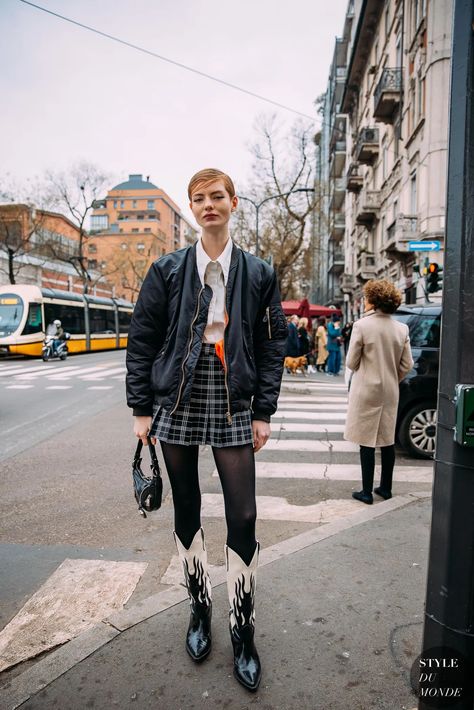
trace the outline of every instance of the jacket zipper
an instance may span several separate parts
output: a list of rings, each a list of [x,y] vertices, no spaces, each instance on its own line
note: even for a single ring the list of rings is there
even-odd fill
[[[227,396],[228,411],[225,414],[228,424],[231,425],[232,423],[232,416],[230,412],[230,399],[228,386],[227,375],[227,364],[225,352],[225,331],[227,327],[228,321],[228,316],[226,320],[226,325],[224,329],[223,344],[223,350],[225,366],[224,370],[225,380],[225,384]],[[227,315],[227,310],[224,305],[226,317]]]
[[[186,363],[190,353],[192,342],[192,330],[195,322],[198,316],[199,311],[200,299],[202,292],[205,288],[201,287],[198,296],[196,311],[190,326],[190,337],[188,347],[188,351],[183,361],[182,366],[182,377],[180,385],[178,392],[178,397],[175,405],[173,409],[170,413],[171,416],[176,410],[178,406],[181,395],[182,389],[184,382],[184,367]]]
[[[268,336],[271,341],[272,338],[271,329],[270,316],[270,312],[269,314],[270,308],[268,307],[266,308],[266,312],[268,327]]]

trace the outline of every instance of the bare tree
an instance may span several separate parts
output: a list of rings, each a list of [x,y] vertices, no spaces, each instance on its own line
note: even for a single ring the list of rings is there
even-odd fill
[[[97,200],[103,195],[110,178],[95,165],[85,162],[75,164],[68,172],[47,172],[44,184],[44,192],[47,203],[53,209],[66,215],[77,226],[79,233],[77,244],[74,254],[65,255],[63,251],[50,244],[50,251],[52,256],[60,261],[66,261],[72,264],[82,281],[84,293],[88,292],[92,280],[87,267],[87,258],[86,247],[90,237],[87,227],[90,214],[94,207]],[[106,274],[102,274],[101,278]]]
[[[320,210],[320,195],[314,192],[315,164],[313,135],[314,131],[312,126],[299,120],[286,133],[273,116],[269,117],[259,117],[256,125],[257,139],[251,149],[254,158],[252,183],[244,194],[258,203],[268,197],[279,196],[268,201],[261,216],[259,234],[262,258],[267,258],[271,255],[280,286],[283,300],[290,297],[298,298],[306,294],[309,288],[311,269],[309,223],[309,217],[316,210]],[[255,211],[242,201],[234,230],[236,240],[245,248],[251,248],[255,243]]]

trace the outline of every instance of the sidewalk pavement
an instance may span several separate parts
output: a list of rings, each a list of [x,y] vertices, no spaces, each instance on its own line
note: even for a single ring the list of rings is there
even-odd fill
[[[410,668],[421,647],[431,501],[428,493],[402,495],[367,507],[345,518],[308,531],[262,551],[257,583],[257,645],[264,669],[260,690],[253,695],[237,684],[232,675],[232,657],[227,625],[228,609],[224,569],[219,567],[214,575],[213,651],[202,665],[195,665],[184,651],[184,637],[190,612],[184,588],[178,585],[123,610],[35,663],[0,689],[0,707],[5,710],[21,707],[30,710],[61,710],[147,708],[166,710],[213,708],[241,709],[259,707],[269,710],[410,710],[418,704],[409,683]]]

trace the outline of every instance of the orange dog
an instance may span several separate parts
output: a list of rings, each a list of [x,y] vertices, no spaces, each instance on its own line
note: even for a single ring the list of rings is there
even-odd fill
[[[296,375],[297,369],[301,369],[304,376],[306,373],[304,367],[307,363],[307,359],[306,356],[301,356],[296,358],[290,357],[285,357],[284,366],[291,371],[291,374]]]

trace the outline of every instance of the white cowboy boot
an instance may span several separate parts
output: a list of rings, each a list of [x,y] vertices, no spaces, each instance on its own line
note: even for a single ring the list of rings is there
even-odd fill
[[[258,564],[259,545],[258,541],[251,563],[247,566],[237,553],[225,544],[227,575],[227,583],[230,608],[229,614],[230,620],[230,632],[234,655],[234,675],[239,682],[250,691],[257,691],[261,678],[261,666],[258,654],[254,643],[255,621],[255,607],[256,571]]]
[[[190,600],[191,614],[186,639],[186,650],[194,661],[198,662],[207,657],[211,650],[212,587],[208,571],[207,558],[207,553],[204,542],[204,534],[201,527],[196,533],[189,549],[185,548],[174,531],[174,536],[179,556],[182,561],[186,585]]]

